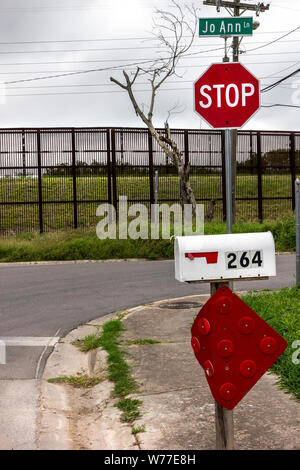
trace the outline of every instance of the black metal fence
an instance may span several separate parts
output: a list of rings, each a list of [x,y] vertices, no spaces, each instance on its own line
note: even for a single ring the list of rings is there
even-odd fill
[[[154,176],[157,169],[159,177],[158,202],[179,202],[179,182],[175,169],[146,129],[136,128],[45,128],[41,129],[0,129],[0,233],[24,230],[28,231],[37,230],[41,232],[61,229],[93,226],[97,223],[96,210],[98,205],[105,202],[110,203],[117,207],[119,196],[127,195],[129,203],[154,203]],[[239,131],[237,151],[236,208],[236,221],[277,219],[291,214],[295,208],[294,180],[300,172],[300,132]],[[224,131],[183,130],[177,129],[170,132],[184,154],[185,162],[191,165],[190,179],[197,201],[207,206],[212,199],[216,200],[214,220],[224,220],[226,214],[224,148]]]

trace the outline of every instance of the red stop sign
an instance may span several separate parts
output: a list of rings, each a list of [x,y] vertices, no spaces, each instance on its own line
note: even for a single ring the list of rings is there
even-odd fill
[[[219,64],[212,64],[194,84],[195,106],[195,110],[208,124],[214,128],[238,128],[244,125],[260,107],[260,101],[259,80],[252,75],[241,63],[221,63]]]

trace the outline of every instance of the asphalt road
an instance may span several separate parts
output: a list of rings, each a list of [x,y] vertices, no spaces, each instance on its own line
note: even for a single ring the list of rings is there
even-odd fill
[[[1,324],[0,337],[48,337],[57,336],[62,337],[69,331],[80,324],[109,313],[157,300],[209,292],[209,283],[188,285],[174,280],[174,261],[115,261],[109,262],[66,264],[0,265],[0,320]],[[41,374],[45,360],[51,351],[51,347],[35,346],[7,346],[6,365],[0,364],[0,379],[26,379],[37,378]],[[295,254],[283,254],[277,256],[277,276],[268,280],[236,282],[234,286],[235,290],[278,288],[295,284]]]

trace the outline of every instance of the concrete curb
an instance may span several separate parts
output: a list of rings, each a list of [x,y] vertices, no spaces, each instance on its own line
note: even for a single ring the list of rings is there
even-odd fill
[[[124,258],[120,259],[115,259],[93,260],[80,260],[58,261],[39,261],[17,262],[0,262],[0,267],[17,266],[21,266],[44,265],[65,265],[82,264],[99,263],[124,262],[122,261],[131,262],[136,262],[155,261],[159,262],[160,261],[165,261],[174,262],[174,259],[165,259],[153,260],[142,258]],[[295,255],[295,252],[276,252],[275,255]]]

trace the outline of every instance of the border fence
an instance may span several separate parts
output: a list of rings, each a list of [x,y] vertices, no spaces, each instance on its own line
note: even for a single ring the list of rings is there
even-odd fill
[[[71,228],[95,226],[97,222],[96,209],[98,205],[105,202],[113,204],[117,208],[119,196],[128,196],[128,203],[154,204],[154,173],[159,170],[158,203],[178,203],[180,194],[179,181],[174,167],[145,128],[52,128],[28,129],[0,129],[0,234],[22,231],[47,231]],[[295,179],[300,173],[300,132],[242,131],[238,131],[236,193],[236,221],[259,221],[279,219],[286,215],[291,215],[295,209]],[[226,216],[224,140],[224,131],[184,129],[174,129],[170,132],[183,154],[186,164],[191,164],[190,180],[198,203],[203,203],[207,209],[211,201],[215,200],[214,220],[224,220]]]

